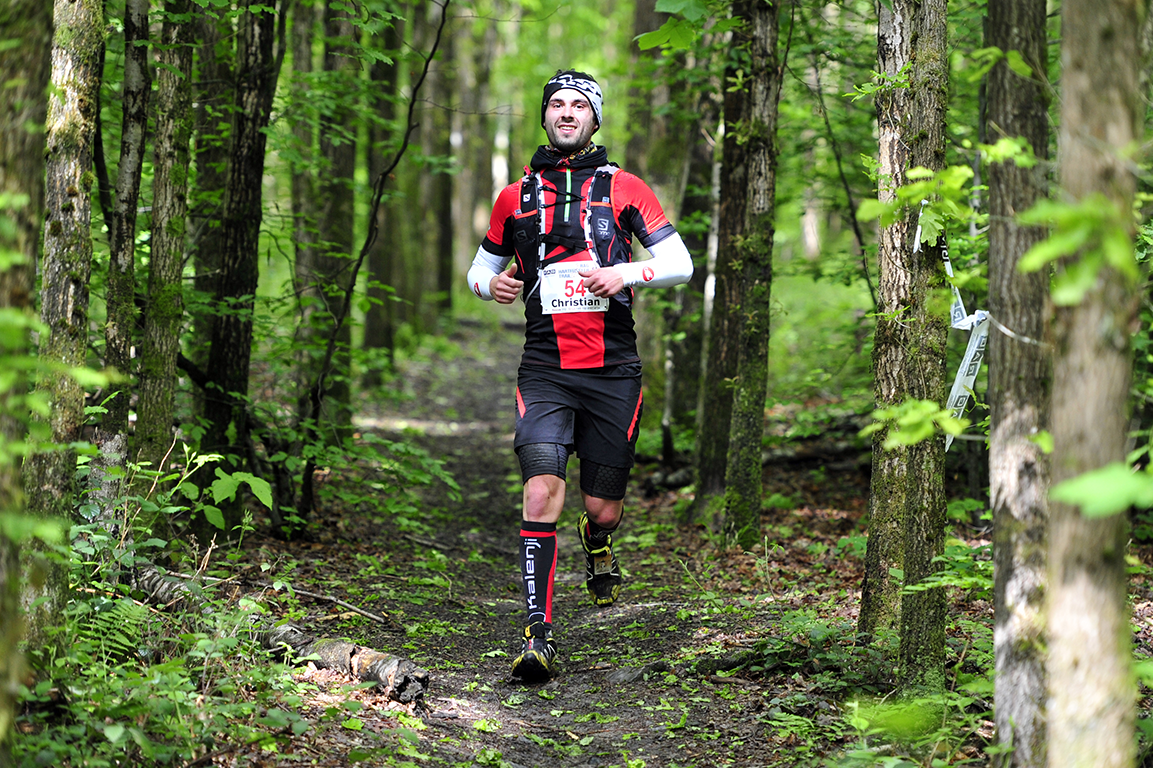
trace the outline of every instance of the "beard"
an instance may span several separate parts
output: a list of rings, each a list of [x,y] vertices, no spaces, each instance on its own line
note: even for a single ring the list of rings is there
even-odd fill
[[[597,126],[594,121],[590,120],[582,124],[577,124],[579,130],[570,134],[563,134],[559,131],[557,123],[546,125],[546,134],[552,146],[566,155],[576,152],[588,145]]]

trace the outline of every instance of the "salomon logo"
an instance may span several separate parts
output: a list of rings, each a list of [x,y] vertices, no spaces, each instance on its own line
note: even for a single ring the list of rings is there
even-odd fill
[[[596,226],[597,234],[607,237],[610,232],[610,222],[606,219],[596,219]]]

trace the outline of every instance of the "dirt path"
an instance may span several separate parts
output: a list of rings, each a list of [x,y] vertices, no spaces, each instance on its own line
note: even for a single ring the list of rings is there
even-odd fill
[[[305,671],[298,678],[311,690],[305,710],[314,730],[285,748],[281,764],[364,765],[649,766],[791,765],[828,747],[805,723],[836,729],[837,705],[831,690],[787,677],[811,661],[816,626],[825,637],[852,616],[856,561],[843,544],[861,510],[799,509],[778,515],[775,531],[785,544],[770,544],[758,555],[718,552],[700,528],[676,524],[686,500],[673,493],[643,499],[638,489],[653,467],[639,467],[633,477],[618,545],[627,580],[620,601],[609,609],[594,608],[583,587],[583,559],[575,529],[579,499],[570,492],[559,534],[554,619],[561,672],[545,685],[523,685],[508,674],[524,623],[516,559],[520,483],[512,448],[511,405],[520,343],[516,331],[466,328],[436,355],[403,362],[403,386],[409,399],[364,415],[360,426],[393,440],[404,435],[442,459],[459,484],[459,494],[438,483],[411,509],[387,499],[358,515],[333,507],[318,542],[266,549],[279,568],[291,564],[291,578],[302,588],[322,590],[389,618],[385,627],[336,606],[301,601],[302,623],[319,633],[341,636],[412,659],[431,671],[432,683],[423,708],[402,708],[327,672]],[[819,494],[833,487],[828,478],[803,468],[780,480],[783,487]],[[850,479],[845,498],[853,499],[856,480]],[[783,615],[797,626],[779,626]]]

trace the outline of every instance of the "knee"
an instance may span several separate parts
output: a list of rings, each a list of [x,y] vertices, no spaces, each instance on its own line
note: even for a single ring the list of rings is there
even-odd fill
[[[554,475],[537,475],[526,479],[524,487],[524,519],[532,521],[551,522],[548,518],[552,517],[553,509],[563,504],[563,500],[565,489],[565,481]]]
[[[584,504],[587,515],[595,524],[603,528],[612,530],[618,526],[621,520],[623,512],[623,501],[619,500],[606,499],[590,496],[586,493],[584,497]]]

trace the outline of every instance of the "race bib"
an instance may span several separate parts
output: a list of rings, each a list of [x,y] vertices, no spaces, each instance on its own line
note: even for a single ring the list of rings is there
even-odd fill
[[[583,286],[583,279],[578,271],[594,265],[594,261],[581,261],[556,263],[545,267],[540,274],[540,291],[543,315],[583,312],[607,312],[610,298],[599,298]]]

